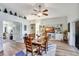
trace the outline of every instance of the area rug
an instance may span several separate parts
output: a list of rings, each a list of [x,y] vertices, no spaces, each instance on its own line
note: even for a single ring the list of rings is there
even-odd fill
[[[48,46],[48,50],[46,54],[45,51],[42,53],[42,56],[55,56],[56,50],[56,44],[49,44]],[[17,56],[27,56],[27,54],[25,50],[26,49],[19,51],[14,55]],[[28,56],[31,56],[31,53],[28,53]],[[37,56],[36,54],[35,56]]]

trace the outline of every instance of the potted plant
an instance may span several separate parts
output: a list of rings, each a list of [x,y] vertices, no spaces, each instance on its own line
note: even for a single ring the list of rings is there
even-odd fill
[[[66,29],[63,33],[63,37],[64,41],[66,41],[67,43],[68,38],[67,40],[68,32]]]

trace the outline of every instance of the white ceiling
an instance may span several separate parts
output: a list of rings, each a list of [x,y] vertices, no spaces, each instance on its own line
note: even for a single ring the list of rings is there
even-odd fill
[[[72,3],[45,3],[43,4],[42,2],[42,5],[46,5],[44,6],[48,8],[48,15],[52,17],[63,16],[73,15],[72,14],[73,12],[75,14],[77,12],[78,6],[79,4],[75,3],[74,4]],[[29,15],[33,12],[33,8],[36,7],[37,7],[38,4],[30,3],[3,3],[5,4],[0,4],[0,6],[5,7],[17,12],[18,13],[22,15],[27,17]],[[41,4],[41,3],[40,2],[40,4]]]

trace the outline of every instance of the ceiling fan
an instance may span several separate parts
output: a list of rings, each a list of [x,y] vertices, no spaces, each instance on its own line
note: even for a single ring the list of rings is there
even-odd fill
[[[43,9],[41,5],[40,6],[39,4],[37,9],[33,9],[34,12],[31,14],[39,17],[44,16],[48,16],[48,9]]]

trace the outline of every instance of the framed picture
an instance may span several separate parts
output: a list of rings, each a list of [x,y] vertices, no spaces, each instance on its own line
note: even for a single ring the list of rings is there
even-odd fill
[[[27,29],[27,26],[25,24],[24,26],[24,31],[28,30]]]

